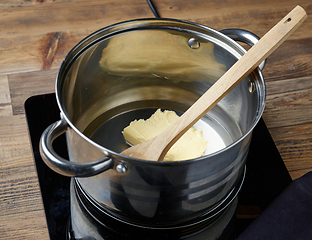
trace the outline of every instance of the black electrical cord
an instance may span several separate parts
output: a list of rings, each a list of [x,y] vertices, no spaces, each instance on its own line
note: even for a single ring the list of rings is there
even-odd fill
[[[152,3],[151,0],[147,0],[147,2],[149,5],[149,6],[151,9],[153,13],[156,18],[160,18],[160,16]]]

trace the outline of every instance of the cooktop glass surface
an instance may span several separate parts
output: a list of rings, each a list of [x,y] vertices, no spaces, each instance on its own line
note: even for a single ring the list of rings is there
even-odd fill
[[[286,168],[262,118],[254,130],[246,166],[247,169],[244,184],[239,194],[235,230],[237,236],[256,218],[258,214],[266,208],[288,185],[292,180]],[[62,176],[49,169],[42,160],[39,153],[39,143],[40,137],[45,128],[60,118],[60,112],[55,99],[55,93],[48,94],[30,97],[25,103],[25,108],[33,150],[42,196],[50,237],[52,240],[57,239],[65,239],[68,220],[70,214],[69,195],[70,178]],[[54,148],[58,154],[68,160],[65,134],[56,139],[53,144]]]

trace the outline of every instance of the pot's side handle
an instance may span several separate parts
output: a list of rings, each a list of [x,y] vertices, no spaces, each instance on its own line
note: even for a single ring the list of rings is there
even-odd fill
[[[59,156],[54,150],[52,146],[53,140],[66,131],[68,126],[65,120],[60,120],[48,126],[43,133],[40,140],[40,154],[43,160],[49,168],[62,175],[70,177],[88,177],[93,176],[100,173],[112,168],[113,164],[113,160],[111,158],[107,157],[88,163],[81,163],[71,162]]]
[[[242,42],[247,44],[250,46],[252,46],[256,44],[260,39],[257,35],[253,33],[246,30],[240,29],[225,29],[220,31],[222,33],[236,41]],[[259,66],[260,70],[263,70],[264,66],[265,66],[266,60],[264,60]]]

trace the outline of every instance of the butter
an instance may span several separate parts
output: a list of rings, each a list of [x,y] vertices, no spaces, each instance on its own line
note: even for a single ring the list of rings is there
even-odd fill
[[[158,135],[171,125],[174,122],[180,117],[173,111],[166,110],[162,112],[159,108],[150,118],[146,120],[142,119],[133,121],[124,129],[122,133],[126,141],[133,145],[141,143]],[[174,161],[191,159],[196,158],[202,156],[206,149],[208,143],[203,137],[202,130],[192,127],[174,144],[165,156],[164,161]]]

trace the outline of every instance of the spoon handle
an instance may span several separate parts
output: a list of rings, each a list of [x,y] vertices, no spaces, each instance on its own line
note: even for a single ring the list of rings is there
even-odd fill
[[[267,33],[238,61],[205,93],[181,116],[180,121],[176,122],[175,126],[170,127],[170,130],[166,131],[166,137],[170,143],[163,152],[160,158],[163,158],[166,153],[175,142],[191,127],[210,110],[227,94],[233,89],[246,77],[286,39],[304,20],[306,17],[305,11],[299,6],[297,6]],[[164,142],[163,136],[159,136],[160,141]]]

